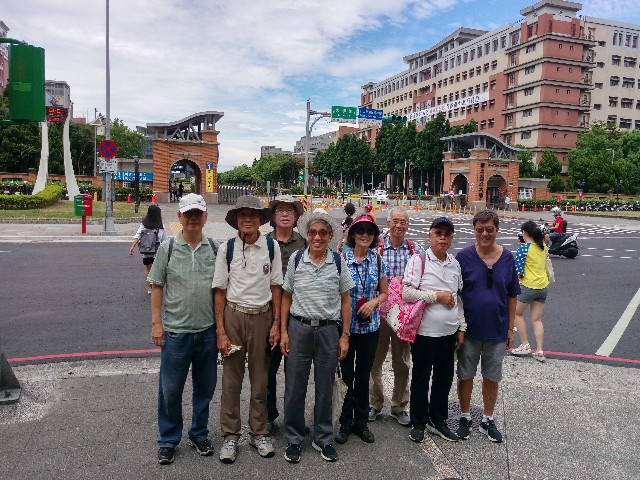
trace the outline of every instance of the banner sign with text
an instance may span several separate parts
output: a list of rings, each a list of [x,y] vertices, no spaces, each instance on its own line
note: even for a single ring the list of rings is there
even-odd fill
[[[131,171],[118,171],[113,174],[113,179],[122,181],[133,182],[135,181],[135,172]],[[140,181],[149,182],[153,181],[153,172],[139,172],[138,176]]]
[[[206,162],[205,185],[205,192],[208,193],[213,193],[214,191],[214,176],[213,163],[211,162]]]
[[[489,99],[489,92],[484,92],[479,94],[473,95],[449,102],[430,108],[414,112],[408,115],[408,121],[416,120],[421,118],[434,116],[441,112],[446,113],[457,108],[465,108],[483,102],[487,102]]]

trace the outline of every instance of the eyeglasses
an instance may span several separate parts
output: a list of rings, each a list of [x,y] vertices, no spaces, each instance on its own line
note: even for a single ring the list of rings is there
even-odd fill
[[[481,234],[485,232],[490,235],[495,233],[497,229],[494,227],[475,227],[474,229],[476,233]]]
[[[392,220],[391,223],[395,226],[407,226],[408,224],[408,222],[404,220]]]
[[[358,226],[354,228],[354,233],[360,235],[366,234],[371,236],[375,235],[376,231],[373,227],[368,227]]]
[[[487,284],[488,288],[492,288],[493,284],[493,266],[488,266],[487,269]]]
[[[201,217],[204,213],[204,211],[196,209],[192,209],[182,213],[187,218],[193,218],[193,217],[197,218]]]
[[[326,230],[318,230],[312,229],[307,232],[308,238],[312,239],[318,236],[323,239],[327,238],[330,234],[331,233]]]
[[[281,215],[285,215],[285,214],[289,215],[293,215],[295,211],[292,209],[276,209],[275,212]]]

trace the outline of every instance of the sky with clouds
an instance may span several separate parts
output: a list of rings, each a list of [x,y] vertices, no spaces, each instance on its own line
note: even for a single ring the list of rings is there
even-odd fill
[[[224,171],[259,157],[261,145],[274,145],[289,151],[305,132],[307,98],[314,110],[329,111],[332,105],[358,106],[362,84],[382,80],[405,69],[403,56],[428,48],[461,26],[487,30],[520,20],[520,10],[536,2],[528,0],[249,0],[110,0],[111,119],[118,118],[131,128],[152,123],[176,121],[197,112],[211,110],[225,113],[218,125],[220,148],[219,171]],[[105,113],[105,64],[106,0],[3,0],[0,18],[10,29],[8,36],[46,49],[46,78],[65,81],[70,85],[75,116],[94,117],[94,109]],[[580,14],[640,24],[640,0],[585,0]],[[315,125],[314,134],[335,130],[338,126],[322,119]]]

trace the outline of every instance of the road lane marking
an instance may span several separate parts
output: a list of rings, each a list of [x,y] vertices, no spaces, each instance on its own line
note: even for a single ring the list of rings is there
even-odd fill
[[[617,345],[629,324],[635,312],[640,304],[640,288],[638,290],[612,330],[601,346],[596,352],[596,355],[603,356],[610,356],[614,349]]]

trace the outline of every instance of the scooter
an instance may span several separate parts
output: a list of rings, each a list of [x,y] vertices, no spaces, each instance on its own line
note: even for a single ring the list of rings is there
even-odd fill
[[[574,233],[572,234],[564,234],[559,238],[557,240],[553,241],[549,248],[549,254],[560,256],[565,256],[566,258],[573,259],[579,254],[579,248],[577,241],[578,233]],[[546,225],[543,224],[539,226],[541,230],[546,236],[549,232],[549,231]],[[524,243],[524,239],[522,233],[518,233],[518,238],[520,243]]]

